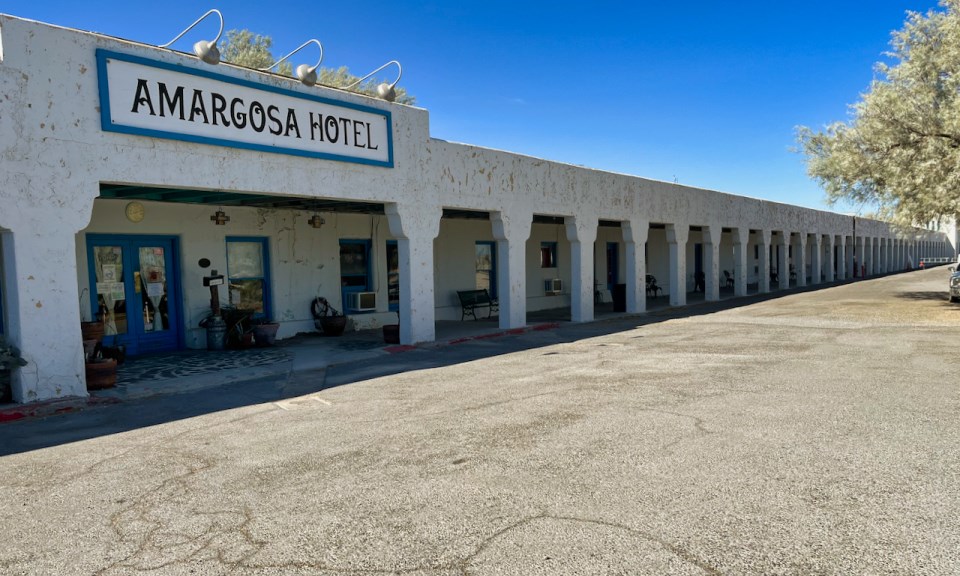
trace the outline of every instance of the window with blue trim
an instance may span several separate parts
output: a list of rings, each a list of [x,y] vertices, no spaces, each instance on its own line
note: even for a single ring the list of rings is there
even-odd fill
[[[396,240],[387,240],[386,245],[387,277],[388,283],[388,309],[394,311],[399,310],[399,296],[400,292],[399,277],[399,255],[398,244]]]
[[[267,238],[259,237],[226,237],[229,292],[229,301],[232,306],[241,309],[253,310],[255,318],[264,318],[271,319],[269,254]]]
[[[487,289],[492,298],[497,298],[496,259],[496,243],[488,241],[477,241],[475,249],[475,289]]]
[[[340,244],[340,260],[341,294],[344,311],[349,312],[359,310],[352,305],[350,295],[359,292],[366,292],[370,290],[371,280],[370,257],[371,240],[353,240],[341,239]]]
[[[557,242],[541,242],[540,255],[541,262],[540,264],[541,268],[557,268]]]

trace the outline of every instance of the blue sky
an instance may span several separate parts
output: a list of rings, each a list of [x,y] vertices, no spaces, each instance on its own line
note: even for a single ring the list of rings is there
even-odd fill
[[[432,136],[595,168],[817,208],[826,208],[823,192],[806,175],[802,156],[794,151],[796,125],[818,127],[848,117],[848,108],[871,83],[874,65],[889,47],[890,32],[901,27],[907,10],[924,12],[936,6],[936,0],[843,0],[700,2],[520,2],[486,1],[242,2],[198,4],[174,0],[161,3],[4,0],[0,12],[153,44],[166,43],[210,7],[222,10],[227,29],[244,28],[273,37],[275,54],[282,55],[314,36],[325,46],[324,66],[346,66],[359,76],[394,58],[401,61],[404,71],[401,83],[430,114]],[[173,47],[188,52],[194,41],[215,35],[216,21],[210,18]],[[294,64],[316,61],[312,47],[293,57]]]

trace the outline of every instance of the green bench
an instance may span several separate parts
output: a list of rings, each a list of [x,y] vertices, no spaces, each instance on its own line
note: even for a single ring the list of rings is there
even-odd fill
[[[462,310],[461,321],[463,321],[467,315],[473,316],[474,319],[477,320],[476,312],[477,308],[488,308],[488,314],[487,318],[490,318],[493,312],[498,312],[498,301],[491,297],[487,289],[478,289],[476,290],[457,291],[458,296]]]

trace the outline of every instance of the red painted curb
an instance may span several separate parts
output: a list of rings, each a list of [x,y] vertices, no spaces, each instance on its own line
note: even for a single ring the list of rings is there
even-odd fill
[[[416,346],[410,345],[398,345],[396,346],[389,346],[384,348],[385,351],[392,354],[403,352],[416,349]]]
[[[76,412],[88,407],[102,405],[109,405],[119,403],[120,399],[112,398],[102,398],[89,397],[85,398],[75,398],[59,399],[35,403],[12,405],[0,409],[0,423],[12,422],[26,418],[36,418]]]

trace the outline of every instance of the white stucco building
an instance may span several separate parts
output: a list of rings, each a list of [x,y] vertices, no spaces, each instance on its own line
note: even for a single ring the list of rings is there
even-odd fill
[[[524,327],[528,311],[569,306],[574,322],[593,319],[595,293],[625,284],[627,313],[645,311],[645,276],[654,275],[674,306],[685,305],[688,291],[701,288],[708,300],[719,299],[722,286],[744,296],[751,285],[762,292],[794,285],[826,284],[852,277],[855,264],[869,275],[901,270],[908,259],[953,254],[944,234],[926,230],[896,231],[885,223],[557,163],[430,138],[428,112],[227,64],[212,66],[181,52],[0,15],[0,325],[6,338],[19,345],[30,364],[14,373],[15,402],[86,395],[80,323],[102,314],[115,341],[125,343],[130,354],[206,346],[205,331],[197,325],[209,312],[210,293],[202,281],[214,269],[228,277],[220,298],[281,322],[280,338],[314,329],[309,303],[320,294],[348,313],[355,329],[400,321],[403,344],[433,340],[436,320],[460,320],[457,291],[486,287],[499,299],[501,328]],[[230,219],[218,225],[216,212]]]

